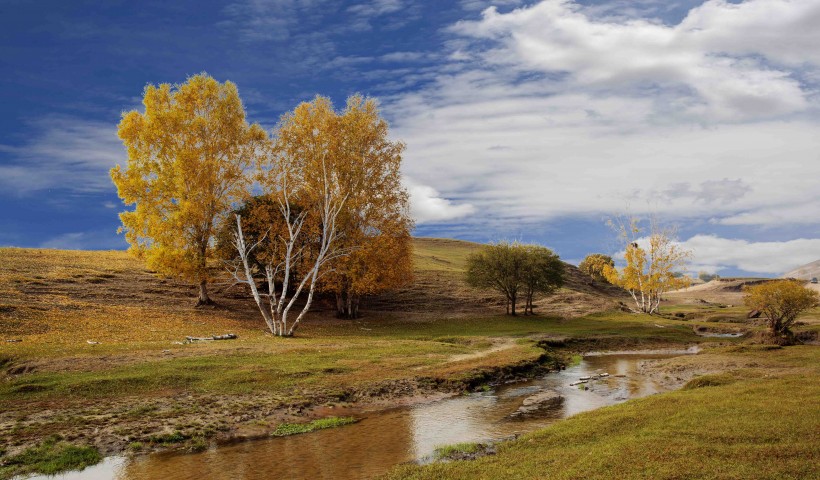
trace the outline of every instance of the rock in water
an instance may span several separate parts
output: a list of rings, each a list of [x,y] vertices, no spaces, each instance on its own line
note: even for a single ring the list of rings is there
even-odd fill
[[[538,410],[559,405],[563,401],[563,397],[557,393],[552,391],[544,391],[528,397],[523,400],[522,404],[517,411],[512,414],[512,416],[518,416],[534,412]]]

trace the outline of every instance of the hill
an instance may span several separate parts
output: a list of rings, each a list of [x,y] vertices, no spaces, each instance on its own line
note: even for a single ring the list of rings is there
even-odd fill
[[[665,297],[669,304],[698,304],[706,302],[735,305],[743,305],[743,289],[747,286],[755,285],[774,280],[770,278],[736,277],[725,277],[694,285],[687,288],[667,293]]]
[[[467,256],[480,248],[481,244],[458,240],[434,238],[415,238],[413,242],[414,252],[414,281],[404,288],[365,300],[364,307],[379,311],[396,311],[423,313],[427,312],[472,313],[493,308],[504,309],[504,302],[495,292],[474,290],[463,281]],[[607,283],[595,281],[573,265],[565,263],[565,286],[554,295],[535,300],[536,313],[566,317],[578,316],[614,308],[624,294],[622,290]]]
[[[63,312],[88,309],[96,312],[111,309],[148,308],[155,309],[158,315],[185,315],[194,300],[195,287],[177,280],[157,277],[140,262],[123,251],[72,251],[39,249],[1,248],[0,253],[0,313],[7,313],[4,328],[6,335],[25,335],[55,328],[42,314],[49,311],[52,319],[61,317]],[[400,312],[408,314],[474,313],[494,306],[501,312],[505,305],[496,293],[474,290],[465,284],[463,277],[467,256],[478,248],[481,244],[449,239],[417,238],[413,241],[414,281],[406,287],[363,300],[363,313],[382,312]],[[594,281],[574,266],[565,263],[566,285],[552,297],[536,299],[536,313],[568,317],[581,315],[613,308],[622,294],[621,290],[610,285]],[[257,319],[258,314],[245,286],[218,279],[211,288],[220,307],[219,312],[202,311],[202,315],[223,320]],[[328,317],[335,310],[331,299],[319,298],[313,316]]]
[[[809,280],[813,278],[820,278],[820,259],[797,268],[791,271],[784,274],[782,278],[794,278],[804,280]]]

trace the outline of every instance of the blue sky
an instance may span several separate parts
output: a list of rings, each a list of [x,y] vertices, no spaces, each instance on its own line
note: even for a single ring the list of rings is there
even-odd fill
[[[121,112],[138,108],[145,84],[183,82],[188,75],[203,72],[237,83],[250,119],[271,129],[282,113],[316,94],[329,95],[339,106],[354,91],[379,98],[395,137],[408,143],[403,170],[418,224],[416,234],[485,241],[515,239],[544,243],[572,262],[595,250],[612,253],[618,249],[603,219],[617,213],[653,214],[676,226],[681,243],[694,251],[693,270],[775,275],[820,257],[820,89],[820,3],[815,0],[678,1],[674,0],[543,1],[273,0],[138,2],[2,1],[0,12],[0,245],[86,249],[126,247],[116,232],[121,204],[106,172],[125,157],[115,129]]]

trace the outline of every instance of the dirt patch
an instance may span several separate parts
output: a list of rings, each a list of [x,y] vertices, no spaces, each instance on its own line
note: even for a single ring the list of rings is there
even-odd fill
[[[479,359],[507,349],[512,348],[516,345],[516,340],[507,338],[508,339],[494,339],[492,347],[487,349],[472,353],[451,356],[447,361],[449,363]]]

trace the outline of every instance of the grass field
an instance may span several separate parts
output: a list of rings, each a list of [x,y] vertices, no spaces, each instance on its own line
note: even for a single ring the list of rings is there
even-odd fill
[[[389,476],[390,480],[429,479],[613,479],[811,479],[820,476],[820,381],[820,350],[815,345],[771,350],[745,347],[723,348],[685,360],[691,362],[723,362],[728,373],[698,377],[680,391],[648,397],[578,415],[543,430],[496,446],[497,454],[470,461],[458,461],[421,467],[400,467]]]
[[[525,373],[540,361],[562,360],[579,351],[711,343],[734,344],[743,339],[710,339],[694,335],[694,327],[733,331],[760,328],[746,322],[743,308],[684,301],[664,308],[687,318],[638,316],[616,309],[623,296],[613,288],[593,281],[569,265],[567,286],[556,295],[536,302],[539,316],[514,318],[500,315],[504,306],[494,295],[469,289],[460,278],[466,258],[477,244],[439,239],[415,240],[415,282],[401,290],[370,299],[364,306],[364,317],[354,321],[334,319],[331,302],[320,302],[293,339],[271,337],[245,291],[217,282],[213,289],[218,307],[194,309],[195,290],[190,285],[156,277],[123,252],[91,252],[0,248],[0,374],[0,445],[0,478],[27,470],[45,469],[19,460],[50,452],[87,458],[66,447],[90,448],[102,454],[172,448],[200,449],[204,441],[269,435],[282,425],[305,424],[316,418],[312,407],[356,404],[389,405],[450,391],[480,387],[482,382]],[[237,340],[181,344],[186,336],[202,336],[237,333]],[[688,369],[700,374],[726,370],[726,363]],[[545,339],[555,347],[547,356],[539,343]],[[801,328],[818,329],[817,321]]]

